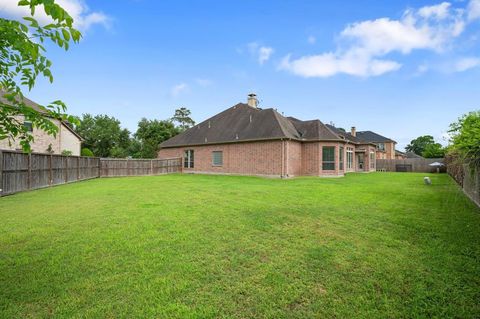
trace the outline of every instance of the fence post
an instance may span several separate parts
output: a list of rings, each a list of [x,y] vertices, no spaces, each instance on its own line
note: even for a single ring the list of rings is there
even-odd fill
[[[80,165],[79,167],[80,163],[80,157],[77,157],[77,179],[76,179],[77,181],[80,180]]]
[[[153,160],[154,159],[150,160],[150,167],[151,175],[153,175]]]
[[[53,180],[52,163],[52,156],[53,158],[52,154],[50,154],[49,159],[49,184],[50,186],[53,184]]]
[[[31,177],[32,179],[31,168],[32,165],[31,160],[31,153],[29,153],[28,156],[28,169],[27,182],[27,186],[30,191],[31,188]]]
[[[65,161],[66,159],[64,168],[65,172],[65,183],[68,183],[68,164],[69,156],[64,157]]]

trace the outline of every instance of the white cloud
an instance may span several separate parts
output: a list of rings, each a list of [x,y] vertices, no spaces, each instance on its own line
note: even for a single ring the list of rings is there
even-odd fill
[[[465,10],[451,8],[451,4],[446,1],[437,5],[423,7],[417,10],[411,9],[406,10],[400,19],[381,18],[353,23],[347,26],[340,34],[338,47],[336,51],[301,57],[293,60],[288,56],[283,59],[280,68],[305,77],[327,77],[342,73],[350,75],[364,77],[381,75],[385,73],[398,70],[402,64],[384,57],[392,53],[410,54],[414,50],[428,50],[436,52],[441,52],[450,48],[453,41],[464,32],[467,22]],[[472,0],[469,6],[476,2],[480,2],[480,0]]]
[[[310,44],[315,44],[316,42],[316,38],[314,36],[310,36],[307,38],[307,42]]]
[[[423,17],[428,19],[429,18],[444,19],[448,17],[449,11],[451,4],[447,2],[443,2],[443,3],[437,5],[427,6],[423,7],[418,10],[418,14]]]
[[[367,76],[377,76],[389,72],[398,70],[402,65],[394,61],[377,59],[371,59],[367,57],[363,58],[353,54],[339,56],[333,53],[327,53],[319,55],[306,56],[290,62],[290,55],[283,59],[280,68],[288,70],[297,75],[305,77],[329,77],[341,73],[356,76],[366,77]]]
[[[270,47],[265,46],[261,46],[259,43],[255,42],[250,42],[252,43],[247,44],[248,51],[249,51],[251,55],[255,57],[260,65],[262,65],[267,61],[269,60],[271,56],[274,52],[274,49]]]
[[[85,31],[95,24],[101,24],[105,27],[108,27],[110,18],[101,12],[91,12],[86,4],[83,0],[57,0],[56,3],[58,4],[68,12],[74,20],[74,26],[82,31]],[[0,0],[0,13],[15,18],[20,19],[25,16],[30,16],[30,11],[27,6],[18,6],[18,0]],[[36,8],[35,17],[41,24],[46,24],[51,23],[51,19],[46,15],[42,7],[40,6]]]
[[[181,83],[176,85],[171,88],[171,92],[170,92],[173,97],[176,97],[185,92],[188,90],[188,85],[185,83]]]
[[[211,80],[203,78],[197,78],[195,81],[198,85],[203,87],[207,87],[211,85],[212,85],[213,82]]]
[[[270,58],[274,51],[273,48],[269,47],[262,47],[264,46],[260,47],[258,54],[258,61],[261,65],[270,59]]]
[[[480,18],[480,0],[471,0],[467,8],[468,16],[468,20],[471,21],[475,20]]]
[[[462,72],[480,66],[480,58],[474,57],[465,57],[467,58],[462,58],[456,61],[454,65],[454,71],[458,72]]]

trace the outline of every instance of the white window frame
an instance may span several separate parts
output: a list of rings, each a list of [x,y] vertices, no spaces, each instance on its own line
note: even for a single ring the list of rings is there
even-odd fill
[[[194,168],[194,150],[192,149],[188,149],[184,151],[184,168]]]
[[[353,170],[353,160],[354,158],[353,153],[353,148],[349,147],[347,147],[346,164],[347,171],[348,170]]]

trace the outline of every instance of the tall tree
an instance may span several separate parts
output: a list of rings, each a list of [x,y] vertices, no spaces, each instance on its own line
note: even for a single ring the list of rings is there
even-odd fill
[[[90,149],[94,154],[95,156],[104,157],[124,157],[128,156],[128,150],[130,134],[128,130],[120,128],[120,122],[116,118],[105,115],[99,115],[93,116],[89,114],[83,114],[82,118],[75,129],[84,139],[83,146]]]
[[[181,108],[175,110],[175,113],[171,120],[175,123],[178,123],[178,127],[180,131],[184,131],[189,128],[195,125],[195,121],[190,117],[191,113],[191,111],[185,107],[181,107]]]
[[[416,153],[414,154],[420,155],[424,152],[427,145],[435,144],[435,142],[433,136],[429,135],[424,135],[426,136],[421,136],[413,140],[405,147],[406,151]]]
[[[60,47],[68,50],[70,41],[77,42],[81,39],[81,33],[73,27],[73,19],[66,11],[52,0],[20,0],[17,5],[28,7],[32,16],[23,18],[25,23],[14,20],[0,18],[0,139],[7,139],[11,141],[18,139],[23,149],[29,151],[33,136],[17,117],[22,116],[36,127],[43,130],[49,134],[56,135],[58,128],[52,120],[53,118],[75,122],[75,118],[65,114],[66,108],[65,104],[59,100],[53,102],[48,105],[36,109],[28,105],[24,101],[22,90],[20,86],[27,86],[29,90],[33,88],[39,75],[45,76],[51,83],[53,79],[51,70],[52,62],[44,56],[46,50],[43,44],[49,40]],[[37,6],[43,7],[43,11],[51,18],[52,22],[42,27],[33,17]]]
[[[174,126],[173,122],[166,120],[147,120],[146,118],[142,118],[138,124],[138,128],[134,136],[140,141],[141,145],[140,153],[135,157],[148,158],[156,158],[160,143],[178,134],[180,130],[179,128]]]

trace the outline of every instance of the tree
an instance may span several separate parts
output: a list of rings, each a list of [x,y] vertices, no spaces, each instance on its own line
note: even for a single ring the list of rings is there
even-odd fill
[[[429,144],[424,148],[426,149],[422,152],[422,156],[426,158],[442,158],[444,157],[446,152],[444,147],[439,143],[435,143],[433,144]]]
[[[176,135],[180,132],[180,128],[175,126],[171,121],[165,120],[147,120],[146,118],[142,118],[138,125],[138,129],[134,135],[137,140],[141,143],[141,148],[139,153],[134,157],[149,158],[156,158],[158,149],[160,143]]]
[[[429,135],[424,135],[426,136],[421,136],[411,141],[405,148],[407,152],[412,152],[418,155],[422,155],[422,154],[427,146],[428,145],[435,144],[435,142],[433,136]]]
[[[451,135],[451,145],[449,151],[451,153],[456,153],[463,157],[464,160],[475,166],[480,166],[480,111],[475,111],[464,115],[455,122],[451,124],[449,132]]]
[[[42,75],[52,82],[53,78],[51,71],[52,62],[44,56],[46,50],[43,44],[48,40],[68,51],[70,40],[77,44],[81,37],[81,33],[73,27],[73,19],[69,14],[52,0],[20,0],[17,5],[30,7],[31,17],[24,17],[25,23],[8,19],[0,18],[0,140],[7,138],[10,142],[18,138],[22,147],[25,151],[29,151],[33,137],[28,130],[18,118],[22,116],[36,127],[52,135],[56,135],[58,128],[51,119],[57,119],[75,122],[76,118],[65,114],[66,108],[65,104],[59,100],[53,102],[36,110],[33,106],[26,105],[20,85],[25,86],[30,90],[34,87],[37,77]],[[41,27],[33,17],[37,6],[42,6],[47,16],[52,19],[52,23]]]
[[[190,117],[191,111],[184,107],[175,110],[175,113],[171,120],[175,123],[178,123],[178,127],[181,132],[182,132],[195,125],[195,121]]]
[[[78,134],[84,138],[83,147],[89,148],[93,152],[95,156],[104,157],[124,157],[128,156],[128,149],[130,136],[130,132],[125,129],[121,129],[119,121],[113,117],[110,117],[106,115],[99,115],[93,116],[89,114],[83,114],[82,118],[75,129]]]

